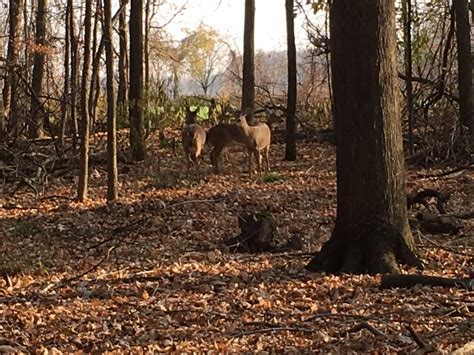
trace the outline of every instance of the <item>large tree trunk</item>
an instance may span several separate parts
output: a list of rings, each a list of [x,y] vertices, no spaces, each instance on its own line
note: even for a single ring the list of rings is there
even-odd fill
[[[255,0],[245,0],[245,13],[244,36],[243,72],[242,95],[242,104],[241,108],[242,112],[246,113],[249,121],[253,120],[254,112],[255,86],[254,88],[255,81],[254,72],[254,38],[255,16]]]
[[[337,213],[336,224],[331,238],[306,267],[311,270],[323,270],[328,272],[375,273],[388,273],[398,271],[398,262],[421,266],[414,252],[415,246],[408,223],[406,205],[404,164],[397,84],[394,0],[334,0],[331,9],[331,49],[337,144]]]
[[[471,91],[472,87],[472,71],[471,52],[470,35],[469,12],[469,7],[468,0],[453,0],[456,22],[456,35],[458,51],[457,55],[458,67],[459,108],[460,122],[469,129],[473,144],[474,144],[474,118],[472,108],[472,95]]]
[[[412,26],[412,11],[411,0],[403,0],[402,5],[402,13],[404,33],[404,61],[406,80],[406,110],[408,118],[408,144],[410,153],[413,154],[414,150],[413,136],[414,114],[413,80],[412,79],[413,75],[412,64],[412,38],[411,40],[412,32],[411,28]]]
[[[131,80],[130,81],[129,104],[130,126],[130,142],[132,154],[132,159],[138,161],[146,159],[146,153],[144,129],[143,106],[143,15],[143,0],[136,0],[131,2],[130,23],[130,57],[130,69],[129,73]]]
[[[285,148],[285,160],[293,161],[296,160],[296,128],[295,119],[297,95],[297,64],[295,40],[294,25],[294,0],[285,0],[286,14],[287,39],[288,77],[288,87],[287,108]]]
[[[31,122],[29,126],[29,136],[32,138],[40,137],[44,134],[43,129],[44,121],[41,98],[43,89],[43,80],[45,68],[46,22],[46,18],[47,0],[38,0],[36,15],[36,20],[35,45],[36,49],[34,53],[34,63],[32,81],[32,85],[31,85],[33,93],[31,100]]]
[[[3,116],[0,120],[0,134],[3,134],[7,129],[10,135],[16,136],[18,128],[17,105],[17,91],[18,79],[16,73],[15,73],[18,62],[18,49],[19,35],[21,27],[21,18],[22,10],[24,7],[24,1],[9,0],[9,34],[7,50],[7,70],[2,93],[3,105]],[[4,119],[8,119],[8,125],[4,123]]]
[[[91,40],[91,18],[92,0],[85,0],[84,35],[84,43],[83,41],[84,53],[81,86],[81,137],[80,154],[79,175],[78,198],[79,201],[84,201],[87,197],[88,190],[89,160],[89,142],[90,118],[88,102],[89,95],[90,64],[91,60],[91,50],[90,46]]]
[[[112,201],[117,199],[118,195],[117,189],[118,181],[117,154],[116,137],[116,112],[115,107],[114,78],[114,55],[112,41],[111,0],[104,0],[104,33],[106,56],[107,88],[107,200]]]

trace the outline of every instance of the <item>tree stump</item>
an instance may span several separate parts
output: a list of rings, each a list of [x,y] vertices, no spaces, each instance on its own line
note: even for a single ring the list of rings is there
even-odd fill
[[[240,230],[240,234],[226,241],[226,245],[234,252],[250,252],[254,253],[270,251],[274,249],[275,224],[273,218],[269,212],[256,212],[254,213],[250,213],[239,215],[238,220]]]

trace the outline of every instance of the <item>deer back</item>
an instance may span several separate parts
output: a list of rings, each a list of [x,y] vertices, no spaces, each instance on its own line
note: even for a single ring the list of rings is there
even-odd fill
[[[266,123],[262,123],[255,126],[249,126],[248,131],[258,149],[262,149],[270,145],[271,141],[271,131],[269,127]]]
[[[246,137],[242,134],[242,130],[240,126],[236,124],[228,123],[220,123],[209,129],[207,136],[207,143],[212,145],[216,147],[223,147],[228,146],[234,144],[238,144],[245,145],[246,141]]]

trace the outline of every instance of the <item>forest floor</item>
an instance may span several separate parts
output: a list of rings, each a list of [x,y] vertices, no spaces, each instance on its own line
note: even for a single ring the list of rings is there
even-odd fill
[[[149,157],[145,162],[132,165],[120,164],[120,200],[113,204],[106,204],[106,165],[95,162],[91,170],[89,199],[87,203],[75,202],[77,174],[73,166],[62,177],[50,178],[46,191],[37,198],[27,187],[10,196],[15,185],[4,183],[0,195],[0,340],[0,349],[36,353],[129,351],[133,353],[153,351],[194,351],[207,350],[228,351],[341,352],[402,352],[426,351],[451,352],[474,339],[474,298],[467,289],[419,286],[409,289],[380,289],[380,276],[354,275],[329,275],[308,272],[304,268],[310,257],[304,253],[317,251],[329,237],[334,224],[336,201],[335,158],[334,147],[322,141],[298,143],[298,162],[282,162],[284,145],[276,144],[271,149],[273,178],[265,182],[246,176],[243,152],[239,148],[231,149],[220,176],[212,176],[207,152],[200,179],[185,179],[181,147],[172,139],[160,146],[155,136],[149,139]],[[414,232],[426,270],[405,269],[401,272],[466,278],[474,259],[474,219],[465,218],[463,229],[455,235]],[[276,221],[278,237],[282,244],[296,234],[303,239],[303,250],[283,253],[233,254],[223,242],[238,234],[237,216],[244,211],[270,210]],[[474,176],[472,172],[461,176],[425,177],[442,171],[408,167],[407,194],[429,188],[451,194],[446,212],[459,215],[474,211]],[[434,207],[434,200],[426,206],[416,205],[409,210],[410,216]],[[105,140],[95,139],[95,152],[105,146]]]

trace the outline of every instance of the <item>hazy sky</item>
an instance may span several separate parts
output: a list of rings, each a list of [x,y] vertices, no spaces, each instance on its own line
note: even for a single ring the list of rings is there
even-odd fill
[[[201,21],[217,30],[230,41],[235,43],[238,48],[242,49],[244,18],[244,0],[188,0],[186,8],[171,24],[167,26],[167,30],[174,34],[179,40],[182,35],[179,30],[184,27],[195,28]],[[255,45],[256,49],[274,50],[286,50],[286,42],[285,0],[255,0],[256,5],[255,26]],[[295,20],[295,27],[297,43],[304,44],[306,37],[301,25],[303,21],[304,15],[300,13]]]

